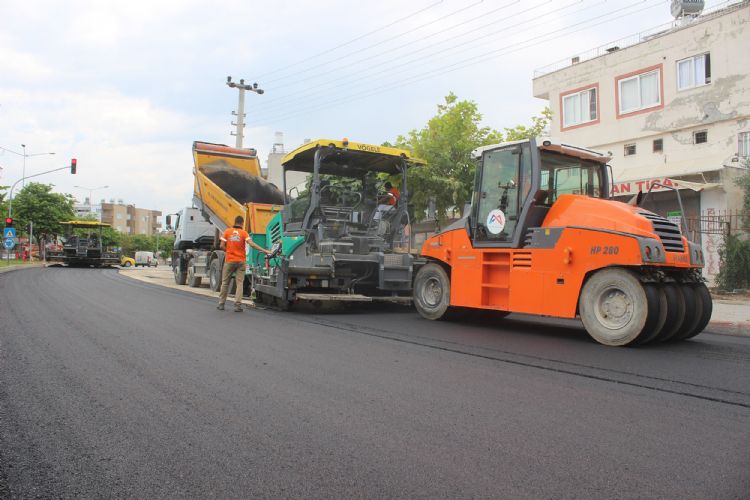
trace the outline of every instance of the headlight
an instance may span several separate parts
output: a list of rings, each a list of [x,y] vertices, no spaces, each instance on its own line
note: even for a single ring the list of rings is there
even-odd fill
[[[705,262],[703,254],[701,247],[698,243],[688,242],[688,248],[690,256],[690,261],[691,265],[698,266],[703,266]]]
[[[642,259],[645,263],[662,263],[666,262],[666,256],[662,245],[660,241],[652,238],[639,238],[639,241]]]

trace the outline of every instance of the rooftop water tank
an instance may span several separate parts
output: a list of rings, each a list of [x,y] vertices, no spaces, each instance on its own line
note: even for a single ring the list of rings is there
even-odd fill
[[[696,16],[701,13],[705,5],[705,0],[672,0],[671,5],[671,12],[674,18],[678,19],[685,16]]]

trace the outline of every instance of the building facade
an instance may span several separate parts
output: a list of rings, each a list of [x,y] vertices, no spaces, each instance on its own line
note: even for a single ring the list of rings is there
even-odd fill
[[[133,205],[112,202],[108,203],[101,203],[101,222],[109,224],[118,231],[127,234],[135,234],[152,235],[157,233],[160,229],[161,225],[157,218],[161,216],[160,211],[137,208]]]
[[[701,222],[742,206],[742,194],[732,180],[746,171],[746,161],[750,153],[750,2],[742,1],[698,16],[678,18],[673,24],[608,45],[536,72],[533,82],[534,96],[548,101],[553,116],[549,135],[564,142],[593,148],[611,154],[613,178],[612,194],[615,199],[628,200],[641,191],[649,194],[644,207],[681,223],[686,219],[690,239],[701,240],[706,260],[705,275],[711,280],[718,272],[719,260],[718,251],[723,235],[706,230]],[[679,190],[682,206],[675,191],[670,188]]]
[[[102,211],[102,207],[101,203],[95,204],[90,202],[89,198],[85,198],[85,200],[81,203],[74,203],[74,210],[77,218],[90,218],[91,216],[96,217],[97,220],[101,221]]]

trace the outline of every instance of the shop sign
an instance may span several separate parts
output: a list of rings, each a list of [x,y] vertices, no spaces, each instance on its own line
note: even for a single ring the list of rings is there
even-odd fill
[[[678,210],[679,211],[668,211],[667,214],[667,219],[676,224],[679,226],[682,224],[682,212]]]
[[[612,196],[621,196],[631,194],[636,194],[640,191],[647,193],[654,183],[662,184],[664,187],[658,185],[653,187],[652,192],[664,191],[669,189],[669,187],[679,187],[678,183],[672,179],[668,178],[652,178],[652,179],[628,181],[613,184],[612,189]]]

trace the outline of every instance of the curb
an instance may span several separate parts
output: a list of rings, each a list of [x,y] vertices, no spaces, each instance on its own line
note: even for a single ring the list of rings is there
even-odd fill
[[[33,264],[12,265],[14,266],[4,267],[0,268],[0,274],[13,271],[22,269],[33,268],[44,267],[44,263],[31,263]]]
[[[746,337],[750,337],[750,321],[743,322],[723,321],[717,320],[715,321],[710,321],[704,332],[714,334]]]

